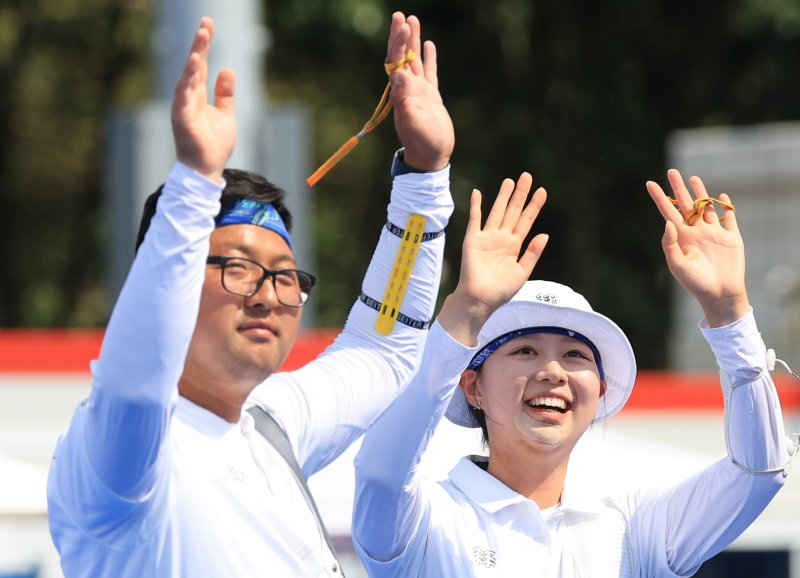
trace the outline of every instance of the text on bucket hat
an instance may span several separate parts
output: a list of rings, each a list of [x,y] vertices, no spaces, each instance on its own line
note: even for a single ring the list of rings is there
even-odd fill
[[[588,344],[593,348],[601,377],[606,383],[607,388],[603,402],[599,405],[593,421],[601,421],[614,415],[623,407],[630,395],[635,381],[636,371],[636,362],[630,343],[622,330],[610,319],[594,311],[584,297],[567,286],[554,282],[537,280],[527,282],[511,300],[492,314],[481,329],[478,336],[478,352],[473,359],[479,358],[474,365],[478,366],[495,350],[509,339],[500,339],[510,335],[517,336],[540,331],[567,333]],[[470,406],[463,391],[459,387],[455,392],[446,412],[447,418],[454,423],[466,427],[478,428],[479,424],[472,414]]]

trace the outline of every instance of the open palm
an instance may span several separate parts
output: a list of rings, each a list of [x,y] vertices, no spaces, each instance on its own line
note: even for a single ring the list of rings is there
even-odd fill
[[[694,200],[679,172],[673,169],[668,172],[668,178],[675,197],[676,207],[659,185],[651,181],[646,184],[649,193],[665,220],[665,230],[662,240],[662,246],[669,269],[677,281],[699,302],[712,326],[716,326],[734,321],[749,309],[745,283],[745,262],[744,245],[733,208],[725,208],[723,219],[719,218],[711,203],[706,205],[700,218],[689,225],[684,216],[692,213],[695,199],[709,198],[705,187],[700,178],[692,177],[689,181],[694,193]],[[723,193],[719,200],[729,204],[731,199]]]
[[[516,184],[510,179],[505,179],[502,184],[484,225],[481,227],[480,193],[474,189],[471,200],[469,220],[463,246],[459,289],[472,296],[475,301],[481,302],[491,309],[495,309],[510,299],[529,278],[547,242],[548,236],[541,233],[532,239],[520,257],[520,252],[523,243],[546,200],[545,189],[538,189],[527,203],[533,177],[528,173],[522,173]]]
[[[204,17],[197,32],[188,58],[176,87],[172,108],[172,122],[178,160],[210,179],[219,181],[226,164],[233,151],[236,137],[236,124],[234,106],[235,78],[233,70],[223,68],[216,79],[213,104],[209,103],[206,85],[208,78],[208,60],[213,32],[213,20]]]
[[[387,64],[400,60],[411,50],[418,56],[407,66],[392,74],[390,78],[392,85],[391,100],[394,107],[395,129],[405,149],[405,162],[418,170],[427,171],[440,170],[448,164],[455,144],[454,128],[438,88],[437,54],[435,44],[429,40],[424,43],[424,55],[421,51],[420,22],[415,16],[406,17],[400,12],[394,12],[392,20],[387,53]]]

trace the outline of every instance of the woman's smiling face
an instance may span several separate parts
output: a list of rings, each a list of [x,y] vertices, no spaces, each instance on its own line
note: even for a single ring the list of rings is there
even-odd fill
[[[466,391],[470,402],[481,407],[486,417],[492,453],[515,448],[521,444],[541,449],[562,447],[570,451],[593,420],[600,400],[605,390],[592,349],[584,342],[569,336],[555,333],[532,333],[512,339],[497,349],[474,374],[474,392]]]

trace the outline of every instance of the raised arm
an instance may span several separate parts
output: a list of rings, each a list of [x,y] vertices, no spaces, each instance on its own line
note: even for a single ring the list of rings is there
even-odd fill
[[[205,17],[198,29],[176,89],[171,113],[178,163],[167,179],[155,214],[110,319],[99,359],[92,364],[93,384],[89,402],[77,413],[61,449],[63,466],[54,471],[64,485],[88,488],[99,484],[82,484],[81,476],[95,475],[116,496],[134,498],[148,494],[158,475],[157,460],[165,453],[160,451],[168,430],[169,419],[177,397],[177,385],[197,316],[209,238],[223,185],[221,174],[233,148],[236,130],[233,106],[234,76],[230,70],[221,72],[216,82],[215,103],[209,103],[206,86],[213,22]]]
[[[480,193],[474,190],[471,201],[469,221],[462,251],[462,263],[458,286],[445,302],[425,349],[419,369],[408,387],[367,432],[356,460],[356,493],[353,527],[354,542],[368,567],[371,560],[385,562],[395,559],[412,540],[427,514],[427,504],[416,475],[416,467],[431,435],[445,410],[462,373],[474,352],[478,331],[490,314],[514,295],[529,277],[547,242],[547,235],[536,235],[519,258],[524,240],[546,199],[546,192],[540,188],[527,204],[532,178],[525,172],[517,182],[505,179],[485,223],[481,228]],[[396,575],[416,575],[411,567],[413,560],[399,560]]]
[[[746,292],[744,243],[738,229],[734,210],[727,195],[720,195],[724,220],[719,218],[700,179],[693,176],[689,181],[694,193],[694,201],[678,171],[672,169],[667,176],[678,204],[674,205],[657,184],[648,181],[647,190],[667,223],[662,243],[669,269],[681,285],[698,300],[705,315],[701,328],[715,355],[719,366],[725,403],[725,435],[729,456],[658,496],[650,496],[632,521],[638,528],[648,528],[647,533],[633,530],[644,558],[663,556],[672,571],[679,575],[690,575],[706,560],[728,546],[756,519],[782,485],[788,470],[790,447],[786,437],[778,397],[766,364],[766,348],[758,332]]]
[[[393,169],[394,181],[387,213],[387,224],[381,227],[380,237],[361,288],[361,295],[351,309],[344,331],[328,351],[316,361],[291,374],[277,374],[255,389],[249,401],[263,406],[272,412],[287,432],[306,474],[310,475],[334,459],[355,440],[396,396],[416,369],[437,300],[444,245],[444,229],[454,208],[449,187],[449,160],[454,141],[453,127],[438,90],[436,55],[434,44],[427,42],[422,59],[418,57],[391,75],[395,125],[404,150],[396,157]],[[386,62],[397,62],[411,50],[418,55],[421,44],[419,19],[398,12],[393,15],[387,46]],[[399,287],[394,271],[398,256],[403,257],[399,271],[409,268],[408,281],[396,321],[388,332],[377,330],[376,321],[387,300],[387,289]],[[407,234],[421,241],[412,267],[402,240]],[[424,219],[423,235],[409,219],[414,214]]]

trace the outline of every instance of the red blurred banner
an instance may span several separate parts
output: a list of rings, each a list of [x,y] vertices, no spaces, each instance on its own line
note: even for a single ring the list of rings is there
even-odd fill
[[[45,373],[88,373],[90,361],[98,356],[103,338],[103,330],[0,330],[0,374],[31,373],[41,374]],[[722,410],[723,402],[717,372],[691,372],[639,371],[634,391],[624,410],[666,411]],[[300,367],[317,356],[333,341],[339,330],[334,328],[301,332],[291,353],[280,370],[291,370]],[[793,379],[779,368],[774,375],[784,411],[800,411],[800,382]]]

